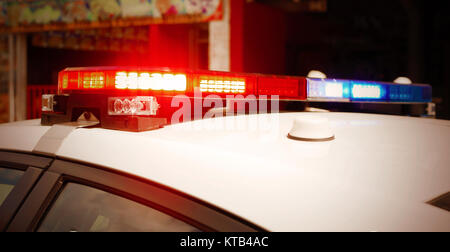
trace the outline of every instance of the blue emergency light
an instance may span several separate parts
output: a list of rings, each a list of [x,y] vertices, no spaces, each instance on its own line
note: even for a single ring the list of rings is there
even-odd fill
[[[432,98],[430,85],[419,84],[401,84],[380,82],[366,81],[341,80],[337,79],[317,79],[307,78],[307,96],[309,101],[331,101],[329,100],[348,102],[387,102],[410,103],[422,103],[431,102]]]

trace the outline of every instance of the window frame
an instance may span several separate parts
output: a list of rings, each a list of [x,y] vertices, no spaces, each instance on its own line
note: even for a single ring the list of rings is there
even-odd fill
[[[261,228],[212,205],[178,191],[148,180],[137,177],[115,170],[94,165],[83,164],[75,161],[56,159],[42,177],[20,209],[7,231],[36,231],[67,183],[76,183],[88,186],[114,194],[147,206],[185,222],[203,231],[234,231],[245,232],[266,231]]]
[[[0,207],[0,230],[1,232],[6,230],[14,217],[30,192],[39,179],[45,168],[49,167],[53,160],[52,158],[45,157],[38,155],[29,154],[0,150],[0,167],[2,168],[23,171],[24,173],[12,190],[8,195]]]

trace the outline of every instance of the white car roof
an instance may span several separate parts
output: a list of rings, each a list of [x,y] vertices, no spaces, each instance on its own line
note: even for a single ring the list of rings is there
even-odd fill
[[[104,166],[148,179],[183,192],[222,208],[271,231],[450,231],[450,212],[425,203],[450,190],[450,121],[382,115],[350,113],[313,113],[317,116],[328,118],[336,139],[328,142],[302,142],[286,138],[295,118],[308,113],[304,112],[266,115],[247,115],[209,119],[178,124],[147,132],[136,133],[95,128],[75,130],[66,138],[57,152],[57,156]],[[31,151],[50,126],[40,126],[38,120],[0,125],[0,149]]]

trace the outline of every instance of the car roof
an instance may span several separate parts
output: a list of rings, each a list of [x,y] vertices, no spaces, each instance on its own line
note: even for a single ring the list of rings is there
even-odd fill
[[[296,112],[261,115],[244,115],[201,120],[171,125],[157,130],[138,133],[110,130],[98,128],[78,129],[69,134],[55,155],[61,157],[96,164],[151,180],[193,196],[228,211],[271,231],[450,231],[450,212],[425,203],[450,191],[450,121],[431,119],[355,113],[316,113]],[[31,151],[50,126],[40,126],[37,120],[0,125],[0,149]],[[295,118],[307,115],[328,118],[336,140],[325,142],[304,142],[286,138]]]

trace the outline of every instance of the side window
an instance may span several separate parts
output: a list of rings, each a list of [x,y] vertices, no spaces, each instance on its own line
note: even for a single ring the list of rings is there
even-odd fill
[[[16,170],[14,169],[0,168],[0,207],[23,175],[25,171]]]
[[[74,183],[67,183],[39,226],[38,231],[43,232],[52,232],[57,231],[66,232],[70,231],[77,232],[97,232],[128,231],[137,232],[144,231],[149,232],[153,231],[164,232],[195,232],[199,230],[192,226],[171,216],[150,207],[116,195],[98,189],[83,185]]]

